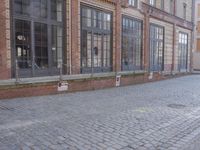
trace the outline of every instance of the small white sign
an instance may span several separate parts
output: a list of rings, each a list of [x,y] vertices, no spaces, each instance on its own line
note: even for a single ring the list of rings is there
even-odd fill
[[[119,87],[121,83],[121,75],[117,75],[119,76],[116,76],[116,87]]]
[[[59,82],[58,85],[58,90],[59,92],[68,91],[68,83],[66,82]]]
[[[149,75],[149,80],[152,80],[153,78],[153,73],[152,71]]]

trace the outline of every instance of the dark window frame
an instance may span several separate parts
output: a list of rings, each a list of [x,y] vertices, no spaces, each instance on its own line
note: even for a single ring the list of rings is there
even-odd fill
[[[189,43],[189,37],[188,33],[187,33],[180,31],[179,30],[178,47],[178,70],[180,71],[184,70],[184,71],[188,69],[188,59]],[[186,36],[187,40],[187,43],[180,43],[180,39],[182,42],[182,40],[186,40],[182,38],[181,40],[180,37],[181,34],[181,37]]]
[[[142,70],[143,68],[143,21],[139,19],[132,17],[124,15],[122,15],[122,32],[121,47],[122,45],[121,52],[121,67],[122,71],[135,71]],[[124,57],[124,39],[125,35],[130,39],[130,38],[134,40],[136,42],[137,39],[138,41],[139,39],[140,43],[138,43],[140,48],[140,57],[139,59],[140,63],[139,67],[136,63],[138,61],[137,54],[138,50],[134,44],[137,44],[132,42],[131,41],[132,45],[132,50],[130,50],[130,44],[128,44],[128,48],[127,52],[130,54],[131,52],[134,56],[135,53],[134,59],[131,60],[132,63],[130,64],[128,59],[127,65],[124,61],[123,63]],[[140,26],[141,31],[138,31],[138,34],[141,36],[139,37],[132,34],[133,35],[131,35],[127,33],[124,33],[124,24],[123,22],[127,20],[131,21],[133,22]],[[130,23],[129,21],[128,24]],[[125,18],[126,20],[124,20]]]
[[[64,50],[66,47],[66,43],[65,39],[66,33],[66,23],[65,19],[66,17],[66,13],[65,15],[66,10],[65,3],[66,5],[66,0],[62,0],[62,11],[63,13],[61,15],[62,21],[59,21],[51,19],[51,1],[47,0],[47,18],[37,17],[30,13],[30,15],[23,14],[19,14],[15,13],[15,0],[10,0],[11,16],[11,35],[13,40],[12,49],[12,73],[12,77],[16,77],[16,60],[17,58],[16,53],[16,49],[15,44],[16,46],[15,31],[15,21],[19,20],[32,22],[31,23],[31,39],[32,37],[31,46],[31,52],[32,54],[31,59],[32,63],[32,67],[28,69],[18,69],[19,77],[31,77],[53,75],[58,75],[60,71],[58,67],[59,66],[54,67],[52,61],[52,50],[51,45],[52,47],[51,40],[51,28],[52,26],[56,26],[62,28],[62,58],[61,58],[63,63],[65,61],[64,54]],[[42,68],[38,69],[34,66],[35,50],[35,40],[32,40],[36,37],[33,35],[35,31],[34,28],[34,24],[37,23],[46,24],[48,27],[48,38],[49,38],[47,46],[48,46],[48,63],[49,67],[44,69]],[[30,12],[32,12],[33,6],[33,5],[30,0]]]
[[[113,44],[113,15],[112,11],[110,11],[100,8],[93,6],[87,4],[81,3],[80,8],[81,11],[80,16],[81,23],[80,24],[81,28],[80,33],[81,31],[81,36],[80,41],[81,45],[80,50],[81,57],[80,62],[81,66],[80,70],[82,74],[93,73],[97,73],[108,72],[112,71],[113,67]],[[92,16],[92,15],[96,13],[97,16],[98,12],[103,13],[103,14],[106,13],[110,15],[110,26],[109,24],[110,29],[109,31],[105,29],[104,28],[104,22],[101,22],[101,26],[103,23],[102,29],[97,28],[99,27],[94,27],[94,16]],[[102,48],[100,52],[102,53],[101,56],[101,63],[103,63],[99,66],[95,66],[94,63],[94,55],[95,55],[94,50],[92,48],[94,45],[94,35],[97,34],[101,36],[101,48]],[[83,43],[83,39],[85,38],[82,38],[84,30],[85,31],[91,34],[91,60],[91,64],[92,65],[88,66],[88,56],[86,56],[86,58],[84,58]],[[109,64],[109,66],[104,67],[104,59],[103,55],[104,51],[103,49],[104,45],[102,44],[105,44],[103,40],[104,35],[109,35],[110,37],[110,49],[109,56],[110,56],[106,62],[106,64]],[[85,26],[83,24],[83,12],[82,14],[83,9],[90,9],[92,14],[91,13],[91,20],[90,18],[91,23],[91,27]],[[85,67],[83,62],[85,60],[83,59],[87,59],[85,61],[86,65]],[[104,16],[102,14],[101,18],[103,19]],[[99,54],[99,50],[97,48],[97,50]],[[88,53],[88,50],[85,51]],[[98,25],[98,20],[97,23]],[[98,59],[97,60],[98,62]]]
[[[150,35],[149,40],[149,71],[153,72],[164,71],[164,57],[165,41],[165,27],[163,26],[152,23],[150,23],[149,34]],[[161,29],[163,33],[162,38],[163,39],[152,38],[151,34],[152,32],[152,27],[154,28]],[[161,41],[162,45],[162,58],[160,61],[159,56],[159,49],[158,51],[157,58],[155,61],[155,45],[151,45],[154,44],[160,44]],[[156,35],[154,30],[154,33],[152,34]],[[157,62],[156,64],[153,62]],[[157,46],[156,48],[158,48]]]

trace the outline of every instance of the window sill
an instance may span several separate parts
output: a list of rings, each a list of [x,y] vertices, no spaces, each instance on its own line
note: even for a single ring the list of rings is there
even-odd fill
[[[130,75],[137,75],[146,73],[146,71],[142,70],[139,70],[135,71],[123,71],[118,73],[118,74],[123,76]]]
[[[99,78],[115,78],[116,75],[126,76],[133,75],[140,75],[145,73],[145,71],[141,71],[143,70],[139,71],[125,71],[116,73],[116,72],[103,73],[87,74],[69,75],[63,75],[62,78],[63,81],[82,80],[92,79]],[[0,81],[0,86],[10,86],[18,84],[20,85],[29,84],[49,83],[53,82],[57,82],[61,79],[60,78],[59,76],[46,76],[44,77],[23,78],[20,78],[18,83],[17,84],[15,79],[1,80]]]

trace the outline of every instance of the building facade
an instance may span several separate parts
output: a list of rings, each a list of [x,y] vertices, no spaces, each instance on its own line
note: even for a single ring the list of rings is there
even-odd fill
[[[69,87],[70,91],[92,89],[115,86],[116,76],[121,76],[121,85],[125,85],[134,83],[147,81],[155,79],[159,76],[184,73],[190,72],[192,68],[192,54],[193,44],[192,39],[193,33],[192,14],[193,6],[193,1],[189,0],[88,0],[3,0],[0,9],[0,79],[3,84],[15,86],[17,92],[17,84],[14,85],[14,79],[24,85],[27,80],[33,84],[42,82],[44,87],[51,81],[51,90],[54,91],[56,86],[55,82],[58,80],[58,76],[64,80],[70,82]]]
[[[193,64],[194,62],[194,68],[193,66],[194,71],[199,71],[200,69],[200,1],[198,0],[196,0],[195,3],[195,15],[194,13],[195,19],[194,21],[195,23],[194,37],[195,41],[194,55],[193,59],[194,58]]]

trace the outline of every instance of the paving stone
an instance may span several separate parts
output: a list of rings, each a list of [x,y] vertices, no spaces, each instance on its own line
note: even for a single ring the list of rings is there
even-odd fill
[[[141,150],[145,149],[152,150],[199,150],[200,144],[200,100],[200,75],[192,75],[179,78],[157,82],[124,87],[93,91],[56,95],[26,98],[21,98],[3,101],[0,101],[0,105],[7,107],[15,108],[13,111],[0,111],[0,150],[11,150],[32,149],[73,150],[105,150],[109,149],[120,150]],[[174,107],[176,106],[185,106],[183,107]]]

